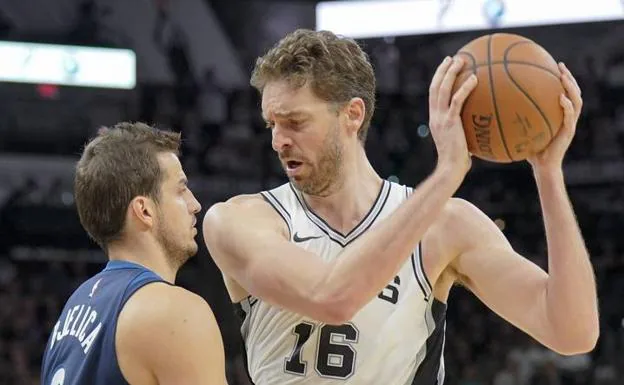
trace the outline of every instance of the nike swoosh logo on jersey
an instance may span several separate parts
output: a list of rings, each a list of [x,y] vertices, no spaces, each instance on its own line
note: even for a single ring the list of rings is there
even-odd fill
[[[294,242],[301,243],[299,242],[304,242],[309,240],[321,238],[323,236],[316,236],[300,237],[298,234],[298,232],[296,232],[293,237]]]

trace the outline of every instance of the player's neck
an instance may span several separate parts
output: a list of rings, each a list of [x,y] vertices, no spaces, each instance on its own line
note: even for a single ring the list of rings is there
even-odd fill
[[[144,240],[135,240],[137,241],[120,243],[110,246],[107,254],[110,260],[116,260],[132,262],[140,265],[154,272],[164,280],[172,284],[175,282],[178,268],[171,266],[161,246],[152,242]]]
[[[313,196],[305,195],[306,202],[310,208],[333,228],[345,234],[358,225],[374,204],[382,185],[383,181],[373,168],[362,149],[351,159],[345,161],[341,182],[328,196]]]

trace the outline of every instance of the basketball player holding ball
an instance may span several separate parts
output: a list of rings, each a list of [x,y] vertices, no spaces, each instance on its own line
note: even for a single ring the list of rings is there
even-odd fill
[[[363,148],[374,107],[375,77],[370,62],[355,41],[324,31],[298,30],[288,35],[256,62],[251,82],[262,94],[262,115],[272,136],[272,144],[291,182],[257,194],[238,196],[210,208],[203,221],[203,232],[209,251],[223,273],[231,298],[244,313],[242,332],[246,346],[249,372],[256,385],[281,384],[442,384],[444,380],[443,354],[446,305],[451,287],[461,283],[497,314],[552,350],[566,355],[592,351],[599,335],[596,290],[592,266],[565,188],[561,162],[573,137],[581,106],[580,90],[570,72],[562,65],[557,69],[562,91],[559,107],[564,124],[546,149],[527,158],[532,166],[541,201],[548,246],[548,273],[515,251],[496,225],[474,205],[453,196],[471,167],[471,158],[462,121],[462,107],[481,79],[467,74],[452,93],[453,87],[466,64],[465,55],[445,58],[434,73],[429,92],[430,128],[438,153],[437,165],[431,174],[415,188],[385,181],[373,170]]]

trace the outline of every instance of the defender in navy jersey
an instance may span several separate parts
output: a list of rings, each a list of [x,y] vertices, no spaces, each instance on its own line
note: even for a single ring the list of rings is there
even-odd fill
[[[568,95],[560,98],[566,122],[545,152],[530,158],[542,205],[549,251],[549,273],[515,252],[497,226],[472,204],[452,197],[472,165],[460,117],[463,103],[476,84],[476,77],[466,77],[454,92],[454,84],[464,65],[462,57],[446,58],[434,73],[429,92],[430,129],[438,152],[437,166],[430,176],[414,189],[382,180],[369,163],[364,146],[375,103],[375,80],[372,66],[356,42],[327,31],[298,30],[288,35],[257,61],[251,81],[262,95],[262,113],[272,136],[272,144],[291,183],[254,195],[238,196],[212,207],[204,218],[204,236],[211,254],[224,274],[229,293],[244,315],[242,333],[246,343],[249,372],[256,385],[337,384],[431,385],[444,383],[445,370],[443,357],[446,303],[452,286],[459,281],[478,296],[491,309],[551,349],[567,355],[592,350],[598,336],[597,300],[593,271],[565,189],[561,163],[572,138],[581,106],[580,91],[569,71],[561,65],[561,79]]]
[[[77,209],[83,227],[108,255],[109,262],[102,271],[82,284],[70,297],[51,333],[43,356],[42,385],[79,385],[226,384],[223,346],[220,333],[211,309],[202,298],[173,284],[178,270],[183,263],[197,252],[196,235],[196,215],[200,210],[199,204],[187,186],[187,180],[178,158],[179,134],[156,129],[140,123],[120,123],[112,128],[103,130],[86,147],[76,169],[74,192]]]

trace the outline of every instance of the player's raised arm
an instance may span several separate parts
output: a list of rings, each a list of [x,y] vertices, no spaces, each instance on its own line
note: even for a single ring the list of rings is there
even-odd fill
[[[465,284],[491,308],[503,317],[548,347],[562,354],[575,354],[593,350],[599,335],[598,303],[594,273],[584,241],[565,187],[562,166],[563,157],[573,138],[582,103],[580,91],[572,74],[561,64],[562,80],[567,96],[561,96],[561,104],[564,110],[564,125],[545,151],[528,159],[533,168],[541,203],[548,249],[548,273],[513,251],[504,236],[488,218],[471,205],[467,204],[456,205],[455,219],[450,221],[449,238],[453,242],[461,242],[459,256],[454,263]]]
[[[161,283],[155,283],[146,286],[135,293],[128,301],[121,312],[117,326],[116,339],[117,355],[120,368],[127,381],[132,384],[189,385],[205,384],[210,385],[226,385],[223,344],[217,323],[209,306],[202,298],[181,288]]]

